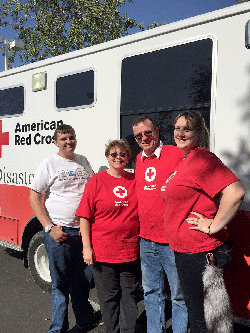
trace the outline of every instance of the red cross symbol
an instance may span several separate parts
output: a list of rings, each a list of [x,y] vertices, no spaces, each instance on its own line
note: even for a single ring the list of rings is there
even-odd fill
[[[154,167],[150,167],[146,169],[145,174],[145,179],[147,182],[151,182],[155,180],[156,174],[156,169]]]
[[[125,188],[121,186],[118,186],[114,188],[113,193],[119,198],[123,198],[127,196],[127,192],[126,188]]]
[[[1,155],[2,149],[2,145],[9,145],[9,132],[7,132],[3,133],[2,130],[2,120],[0,120],[0,158],[2,157]]]
[[[125,190],[121,188],[120,187],[117,191],[116,189],[116,193],[120,195],[121,197],[125,192]]]
[[[149,169],[148,173],[147,174],[148,178],[150,179],[154,176],[154,172],[151,170],[153,169]]]

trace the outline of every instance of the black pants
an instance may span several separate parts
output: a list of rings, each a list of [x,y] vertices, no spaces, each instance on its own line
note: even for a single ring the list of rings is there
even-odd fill
[[[206,261],[206,255],[208,252],[204,252],[192,254],[187,254],[176,252],[175,253],[177,270],[183,291],[184,295],[184,299],[189,313],[190,333],[208,333],[205,320],[204,313],[204,297],[202,275],[205,269]],[[230,262],[230,258],[231,246],[230,242],[226,242],[214,250],[209,252],[213,252],[216,259],[216,263],[219,268],[224,269]]]
[[[103,319],[106,330],[107,333],[117,333],[122,332],[131,333],[135,333],[135,328],[137,316],[137,308],[136,297],[138,292],[140,271],[140,267],[139,260],[123,263],[104,263],[96,262],[92,268],[94,278],[101,309]]]

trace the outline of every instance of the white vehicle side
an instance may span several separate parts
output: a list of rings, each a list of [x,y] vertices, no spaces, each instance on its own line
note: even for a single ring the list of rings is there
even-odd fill
[[[250,50],[245,47],[245,30],[250,17],[250,3],[245,3],[142,32],[126,37],[27,65],[0,73],[0,244],[24,252],[25,263],[30,266],[31,272],[37,282],[47,291],[50,287],[50,279],[46,254],[44,250],[41,225],[33,215],[28,201],[29,187],[36,169],[42,160],[56,151],[53,141],[53,133],[58,123],[70,124],[75,129],[78,142],[76,152],[87,157],[96,173],[108,166],[103,150],[108,140],[123,137],[127,138],[132,145],[132,150],[134,155],[139,151],[133,140],[131,122],[139,114],[149,114],[158,120],[164,143],[173,144],[171,128],[175,115],[185,110],[199,109],[205,116],[210,128],[211,142],[210,149],[227,165],[234,171],[245,187],[246,197],[240,211],[232,224],[237,261],[233,262],[226,275],[235,314],[247,318],[250,312],[250,282],[246,275],[250,259],[248,234],[250,217],[250,144],[249,140],[250,106],[249,94],[250,86]],[[20,102],[9,105],[6,98],[11,93],[14,87],[20,87]],[[80,95],[78,89],[71,86],[72,78],[76,88],[78,79],[84,96],[79,104],[75,101]],[[38,87],[37,78],[41,72],[43,86]],[[14,106],[19,110],[17,114],[13,111]],[[73,103],[67,102],[72,97]]]

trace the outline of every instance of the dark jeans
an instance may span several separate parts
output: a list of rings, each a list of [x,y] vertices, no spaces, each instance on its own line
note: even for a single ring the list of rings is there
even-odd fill
[[[190,329],[190,333],[208,333],[205,320],[204,313],[204,297],[202,275],[205,269],[206,261],[206,254],[210,252],[214,253],[218,267],[224,269],[230,262],[230,256],[231,244],[228,242],[226,242],[214,250],[206,252],[197,253],[193,254],[187,254],[183,253],[175,252],[176,264],[179,277],[184,295],[185,302],[188,309],[189,315]]]
[[[135,332],[135,328],[137,316],[137,308],[136,297],[138,292],[140,271],[139,259],[135,261],[122,263],[106,263],[96,262],[92,267],[98,298],[99,298],[102,316],[107,333],[117,333],[122,332],[131,333]]]
[[[44,232],[44,241],[49,260],[49,265],[52,282],[52,321],[50,326],[49,333],[60,333],[65,332],[69,329],[68,316],[68,312],[69,294],[70,294],[77,325],[82,326],[93,320],[94,311],[88,300],[89,292],[92,279],[91,269],[84,263],[82,255],[82,243],[79,231],[79,229],[67,228],[64,227],[64,231],[69,235],[66,241],[58,244],[48,233]]]

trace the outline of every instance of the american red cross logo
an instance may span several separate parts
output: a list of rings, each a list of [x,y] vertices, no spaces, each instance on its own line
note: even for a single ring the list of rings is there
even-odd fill
[[[156,169],[152,167],[151,167],[147,168],[147,169],[145,173],[145,179],[149,182],[151,182],[155,179],[156,175]]]
[[[9,132],[7,132],[3,133],[2,130],[2,120],[0,120],[0,158],[2,157],[1,152],[2,154],[2,145],[9,145]]]
[[[121,186],[118,186],[113,189],[113,193],[119,198],[125,198],[127,196],[127,192],[126,188],[125,188]]]

